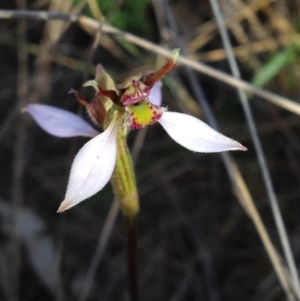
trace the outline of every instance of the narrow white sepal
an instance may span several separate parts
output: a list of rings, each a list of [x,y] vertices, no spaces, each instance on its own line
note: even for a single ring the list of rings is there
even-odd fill
[[[82,147],[76,156],[72,164],[66,195],[57,212],[62,212],[74,206],[95,194],[103,188],[111,178],[115,166],[116,158],[116,151],[117,145],[116,138],[118,127],[115,123],[112,123],[105,131],[89,141]]]
[[[208,153],[213,152],[219,152],[233,150],[248,150],[239,143],[221,134],[200,120],[192,116],[180,113],[170,112],[164,112],[159,122],[170,136],[175,141],[191,151]]]
[[[40,127],[51,135],[64,138],[69,137],[80,136],[93,137],[99,134],[95,129],[79,116],[65,110],[50,106],[41,104],[29,104],[22,109],[23,112],[28,112],[33,118]]]
[[[159,82],[156,82],[152,88],[149,97],[149,101],[153,104],[157,106],[161,106],[162,104],[162,95],[161,88],[162,84],[159,80]]]

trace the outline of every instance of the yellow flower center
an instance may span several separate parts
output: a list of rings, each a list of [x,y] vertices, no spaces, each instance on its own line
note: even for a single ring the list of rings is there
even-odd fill
[[[152,124],[158,121],[162,115],[165,110],[164,108],[156,106],[152,104],[147,100],[149,99],[144,99],[137,104],[126,106],[126,110],[129,115],[128,122],[129,126],[133,129],[138,129],[144,127],[144,126]]]

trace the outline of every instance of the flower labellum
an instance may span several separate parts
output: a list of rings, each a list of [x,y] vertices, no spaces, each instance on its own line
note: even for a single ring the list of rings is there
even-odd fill
[[[128,125],[129,125],[131,129],[139,129],[144,127],[144,126],[153,124],[157,122],[162,116],[166,109],[161,107],[156,106],[146,99],[144,99],[137,104],[127,106],[126,109],[129,115],[128,120]]]
[[[80,117],[72,113],[46,105],[34,104],[27,105],[23,110],[31,115],[38,125],[51,135],[62,137],[87,136],[92,138],[79,151],[72,164],[66,195],[57,212],[63,212],[95,194],[105,186],[110,179],[115,169],[117,153],[123,152],[118,143],[118,135],[125,135],[130,129],[135,130],[158,122],[173,140],[191,151],[208,153],[235,150],[247,150],[243,145],[221,134],[197,118],[186,114],[171,112],[161,106],[161,78],[175,67],[179,51],[175,50],[165,65],[156,72],[147,72],[146,75],[138,74],[133,75],[120,84],[116,85],[100,64],[96,68],[96,79],[88,81],[84,86],[92,86],[95,90],[95,96],[90,103],[86,102],[80,93],[72,90],[80,103],[85,106],[91,120],[100,128],[105,129],[101,134]],[[136,214],[137,210],[136,204],[134,214]],[[124,200],[129,196],[124,195]]]

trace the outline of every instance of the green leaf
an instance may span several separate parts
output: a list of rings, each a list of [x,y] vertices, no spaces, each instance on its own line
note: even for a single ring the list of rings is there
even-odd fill
[[[295,60],[296,56],[296,55],[299,50],[295,45],[292,45],[282,51],[276,53],[261,69],[254,77],[252,80],[253,85],[255,85],[261,87],[265,85],[281,71],[281,69],[290,64]]]

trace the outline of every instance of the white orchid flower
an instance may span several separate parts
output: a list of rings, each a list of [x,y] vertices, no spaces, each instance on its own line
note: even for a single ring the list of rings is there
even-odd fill
[[[59,213],[70,208],[100,191],[107,183],[110,179],[113,172],[116,160],[116,138],[119,125],[116,123],[111,123],[107,129],[102,133],[97,132],[84,120],[78,116],[65,110],[59,109],[51,106],[38,104],[29,104],[23,110],[28,112],[38,124],[43,129],[50,134],[59,137],[68,137],[81,136],[94,137],[82,147],[76,156],[72,164],[66,195],[64,200],[58,210]],[[164,111],[161,117],[158,121],[173,140],[190,150],[196,152],[202,152],[206,153],[227,151],[232,150],[247,150],[241,144],[219,133],[200,120],[186,114]]]
[[[100,86],[99,82],[107,80],[107,75],[101,66],[96,68],[101,73],[96,75],[97,81],[90,81],[86,84],[96,88],[99,96],[109,98],[114,102],[121,101],[118,105],[119,110],[118,117],[111,118],[110,123],[101,134],[88,123],[80,117],[70,112],[47,105],[35,104],[30,104],[24,107],[23,111],[29,113],[41,128],[50,134],[59,137],[64,137],[84,136],[92,138],[79,150],[72,164],[65,198],[59,207],[58,212],[63,212],[95,194],[103,188],[110,179],[115,168],[117,152],[117,133],[120,127],[125,127],[136,129],[158,122],[165,130],[171,138],[184,147],[191,151],[209,153],[236,150],[247,150],[241,144],[221,134],[197,118],[182,113],[170,112],[161,106],[161,83],[152,78],[142,81],[142,75],[134,75],[120,85],[114,85],[112,89],[105,90]],[[101,99],[97,99],[90,104],[86,103],[78,93],[77,97],[86,107],[92,120],[100,125],[103,125]]]

